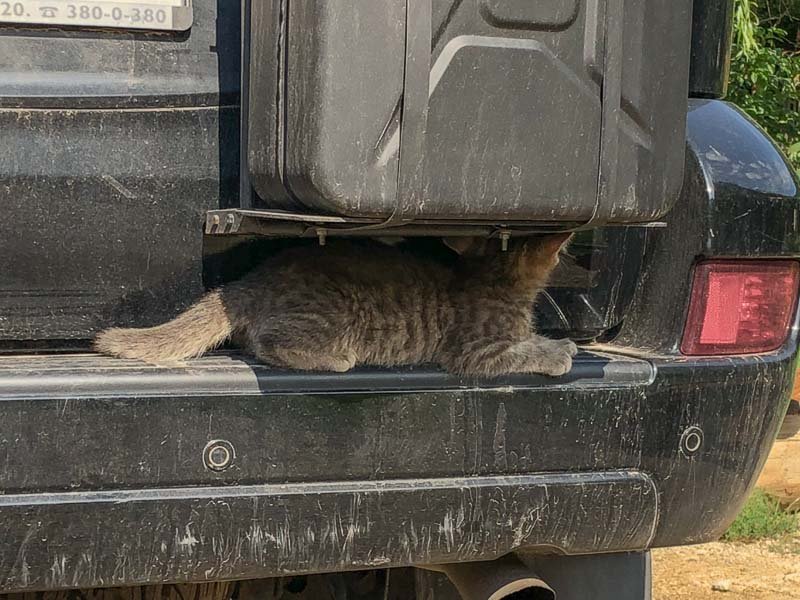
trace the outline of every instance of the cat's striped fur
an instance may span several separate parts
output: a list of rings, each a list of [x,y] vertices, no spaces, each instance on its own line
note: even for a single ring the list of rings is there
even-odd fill
[[[277,253],[240,281],[210,292],[173,321],[148,329],[108,329],[97,336],[94,347],[102,353],[154,363],[168,363],[198,356],[231,338],[263,362],[281,368],[345,372],[357,365],[392,366],[435,362],[451,372],[463,375],[492,376],[517,372],[542,373],[555,376],[567,373],[577,348],[570,340],[549,340],[533,333],[532,303],[558,261],[558,252],[570,236],[560,234],[520,239],[507,252],[501,252],[497,240],[455,240],[462,256],[450,263],[379,243],[331,240],[327,246],[297,247]]]

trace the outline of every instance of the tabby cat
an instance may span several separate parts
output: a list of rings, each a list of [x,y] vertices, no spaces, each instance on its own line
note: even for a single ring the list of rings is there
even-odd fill
[[[94,347],[102,353],[160,364],[196,357],[231,338],[259,360],[276,368],[344,372],[358,365],[391,366],[434,363],[457,375],[492,377],[512,373],[540,373],[557,377],[569,371],[577,349],[573,341],[548,339],[533,333],[532,304],[558,262],[559,252],[571,237],[568,233],[514,239],[508,251],[501,251],[499,241],[474,238],[453,238],[445,241],[458,255],[453,261],[444,261],[396,246],[372,242],[353,242],[333,239],[325,246],[294,247],[275,254],[241,280],[207,293],[199,302],[168,323],[146,329],[108,329],[97,336]]]

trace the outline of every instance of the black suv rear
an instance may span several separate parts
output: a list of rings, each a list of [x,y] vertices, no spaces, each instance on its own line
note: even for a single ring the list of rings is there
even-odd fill
[[[536,4],[482,0],[475,15],[455,1],[387,0],[383,9],[354,3],[141,0],[173,25],[137,22],[130,2],[74,2],[78,22],[45,15],[42,2],[12,2],[0,36],[0,113],[4,151],[0,156],[0,194],[7,224],[0,245],[0,590],[8,592],[227,580],[264,580],[240,585],[240,598],[458,598],[440,566],[515,556],[564,598],[649,598],[648,548],[715,540],[733,519],[762,467],[788,404],[798,346],[798,181],[773,142],[723,97],[732,5],[726,0],[669,1],[557,0]],[[577,231],[567,259],[535,309],[544,334],[572,337],[582,345],[571,372],[560,378],[513,376],[491,381],[462,380],[424,366],[399,370],[362,369],[344,374],[277,372],[226,350],[179,367],[157,367],[92,355],[87,340],[108,325],[145,326],[171,318],[209,287],[234,277],[278,244],[337,235],[519,235],[553,228]],[[516,571],[499,564],[483,580]]]

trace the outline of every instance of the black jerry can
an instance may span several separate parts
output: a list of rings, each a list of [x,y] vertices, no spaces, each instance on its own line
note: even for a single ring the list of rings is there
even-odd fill
[[[259,206],[311,213],[330,213],[352,217],[393,217],[411,220],[633,223],[659,220],[677,199],[682,178],[692,13],[692,0],[267,0],[252,3],[247,165]]]

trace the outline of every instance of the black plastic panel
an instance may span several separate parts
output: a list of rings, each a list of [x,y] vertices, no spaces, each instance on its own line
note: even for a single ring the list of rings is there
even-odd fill
[[[116,324],[142,325],[167,320],[202,293],[203,222],[206,211],[235,203],[239,172],[240,3],[236,1],[194,0],[194,24],[189,32],[161,33],[2,26],[0,33],[0,122],[4,150],[0,156],[0,200],[6,225],[0,239],[0,340],[86,339],[99,329]]]
[[[620,551],[711,540],[725,530],[754,483],[782,419],[794,376],[797,340],[795,334],[781,351],[764,356],[711,359],[611,359],[607,371],[591,383],[535,378],[426,390],[431,375],[410,373],[320,375],[354,383],[319,391],[314,383],[244,366],[220,378],[223,370],[205,361],[190,364],[178,378],[175,370],[153,368],[150,377],[131,364],[85,358],[11,357],[2,359],[0,415],[0,496],[0,561],[6,590],[237,578],[491,558],[515,549],[539,553],[556,548],[569,553]],[[612,366],[617,361],[650,378],[619,383]],[[704,432],[701,448],[688,450],[682,439],[690,427]],[[228,460],[212,463],[209,448],[226,447]],[[107,397],[91,386],[105,378],[109,381]],[[60,386],[45,366],[58,364]],[[56,557],[64,569],[49,570]],[[587,357],[575,361],[580,374]],[[22,550],[27,562],[15,562]]]
[[[652,364],[640,359],[594,353],[580,353],[570,373],[556,379],[541,375],[509,375],[490,382],[458,378],[439,370],[422,367],[399,369],[358,369],[345,375],[332,373],[280,372],[241,356],[215,355],[193,361],[191,369],[180,367],[167,368],[95,355],[33,356],[8,356],[0,360],[0,397],[7,400],[42,397],[47,398],[67,388],[82,398],[118,398],[154,394],[164,397],[223,393],[235,395],[262,393],[352,393],[417,392],[429,390],[466,390],[476,388],[536,388],[567,384],[574,387],[611,387],[649,384],[654,376]]]
[[[391,211],[395,203],[398,186],[398,159],[384,149],[399,122],[399,103],[403,92],[406,0],[389,0],[381,2],[352,2],[348,0],[309,2],[288,1],[286,48],[286,84],[285,183],[289,190],[305,204],[329,212],[386,214]],[[251,107],[251,119],[260,113],[260,103]],[[365,211],[357,209],[363,201]],[[253,55],[250,61],[262,59]]]
[[[602,58],[602,48],[593,42],[603,35],[602,18],[592,11],[592,2],[577,4],[571,0],[543,3],[500,2],[466,3],[447,0],[446,21],[433,23],[442,34],[435,40],[431,63],[428,115],[422,174],[412,198],[422,215],[441,218],[477,217],[585,221],[595,209],[601,129],[601,90],[591,71]]]
[[[240,17],[239,0],[193,0],[194,23],[188,32],[150,33],[119,30],[103,31],[66,28],[2,26],[0,42],[0,106],[64,108],[103,108],[141,106],[192,106],[237,103],[240,81]]]
[[[580,9],[578,0],[548,0],[532,3],[525,0],[481,0],[480,8],[485,19],[496,26],[519,29],[563,29],[570,26],[577,19]]]
[[[374,567],[380,565],[439,564],[502,556],[517,547],[556,543],[563,551],[580,555],[602,549],[645,548],[653,532],[657,515],[657,492],[647,476],[639,473],[614,472],[610,473],[532,475],[515,477],[472,477],[451,479],[276,485],[65,493],[35,496],[0,496],[0,564],[9,565],[0,578],[2,591],[128,585],[140,583],[192,581],[200,572],[207,581]],[[99,542],[108,538],[129,540],[115,551],[96,552]],[[609,524],[602,537],[594,531],[598,519]],[[20,549],[26,560],[14,567]],[[92,515],[92,526],[87,528],[85,516]],[[64,568],[51,569],[54,560]]]
[[[354,217],[505,220],[560,222],[626,223],[657,220],[675,203],[680,185],[688,78],[691,2],[601,0],[529,2],[430,0],[394,0],[373,5],[344,2],[315,3],[274,0],[253,8],[248,168],[264,207],[334,213]]]
[[[682,181],[688,83],[689,46],[691,26],[691,2],[668,0],[608,0],[603,101],[603,131],[601,155],[599,201],[593,221],[619,223],[651,221],[661,219],[677,201]]]
[[[726,94],[729,70],[733,24],[734,0],[694,0],[690,82],[690,95],[694,97],[707,98],[722,98]]]
[[[216,208],[236,179],[224,166],[235,155],[237,109],[208,107],[195,109],[67,110],[33,109],[1,109],[0,120],[5,150],[0,156],[0,199],[7,221],[0,243],[3,267],[0,271],[0,340],[21,340],[86,338],[99,329],[115,324],[155,324],[171,317],[202,293],[202,226],[206,210]]]

